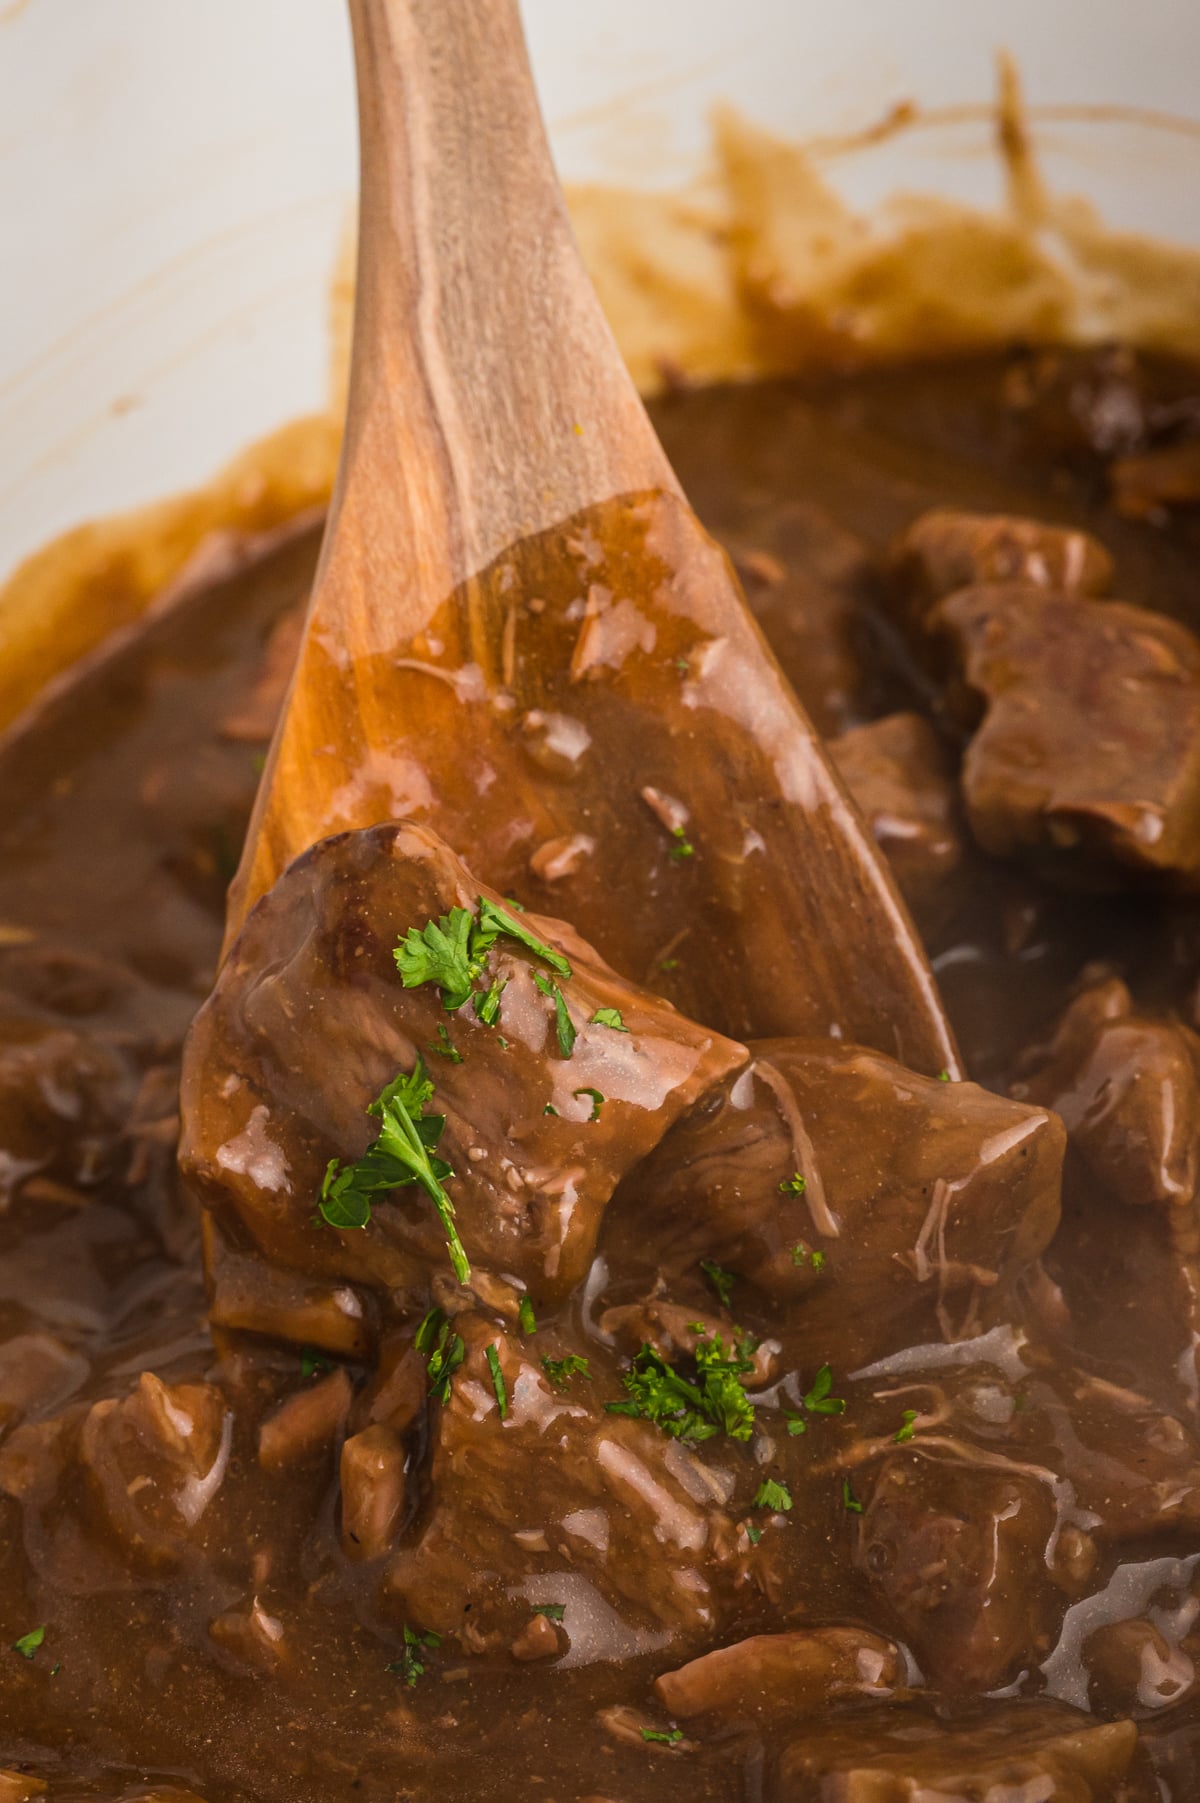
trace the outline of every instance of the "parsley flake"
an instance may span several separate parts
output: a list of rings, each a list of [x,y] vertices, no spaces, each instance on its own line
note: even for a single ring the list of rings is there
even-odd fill
[[[501,1421],[506,1420],[509,1410],[509,1406],[507,1388],[497,1347],[493,1343],[486,1346],[485,1353]]]
[[[537,1322],[532,1303],[528,1295],[521,1295],[518,1310],[518,1323],[523,1334],[530,1335],[537,1331]]]
[[[443,1309],[433,1308],[425,1317],[418,1328],[414,1341],[415,1350],[427,1359],[427,1367],[430,1380],[429,1395],[444,1404],[449,1400],[452,1377],[465,1358],[465,1345],[460,1335],[453,1329]]]
[[[622,1033],[628,1033],[629,1029],[624,1025],[622,1013],[619,1009],[610,1007],[603,1007],[596,1010],[591,1019],[592,1023],[600,1025]]]
[[[848,1477],[843,1480],[842,1495],[844,1508],[848,1513],[863,1514],[863,1504],[855,1498],[851,1489],[850,1481]]]
[[[905,1409],[902,1415],[902,1425],[894,1436],[894,1442],[899,1443],[905,1443],[913,1439],[915,1434],[915,1425],[918,1415],[918,1411],[911,1409]]]
[[[503,935],[516,940],[565,980],[572,977],[572,968],[567,958],[540,939],[527,927],[504,908],[480,896],[479,901],[479,939],[487,938],[489,950],[497,937]]]
[[[565,1614],[565,1605],[558,1603],[533,1604],[532,1613],[544,1616],[554,1622],[562,1622]]]
[[[695,847],[687,837],[685,827],[677,826],[672,829],[671,835],[674,842],[669,851],[669,857],[675,861],[679,861],[691,858],[695,852]]]
[[[485,992],[476,992],[473,1001],[473,1008],[476,1016],[484,1026],[494,1026],[498,1018],[501,997],[509,979],[496,977]]]
[[[949,1070],[944,1067],[937,1075],[937,1081],[948,1083],[951,1081]]]
[[[333,1370],[333,1363],[328,1357],[313,1347],[306,1346],[301,1348],[301,1371],[303,1377],[310,1378],[319,1374],[326,1374]]]
[[[826,1255],[824,1251],[820,1250],[813,1250],[810,1261],[813,1270],[818,1274],[823,1271],[826,1261]]]
[[[432,1631],[417,1631],[405,1624],[403,1628],[404,1648],[401,1658],[388,1664],[385,1669],[392,1674],[402,1676],[409,1687],[414,1687],[425,1671],[425,1666],[419,1654],[426,1649],[435,1649],[441,1646],[441,1636]]]
[[[706,1440],[722,1432],[739,1441],[749,1441],[754,1431],[755,1412],[740,1379],[754,1367],[741,1340],[728,1354],[719,1334],[701,1337],[694,1350],[695,1379],[686,1378],[649,1345],[644,1343],[623,1380],[631,1400],[605,1403],[607,1411],[649,1420],[669,1436],[690,1444]]]
[[[439,1023],[437,1030],[437,1042],[430,1042],[428,1049],[436,1055],[445,1059],[454,1064],[462,1064],[463,1057],[450,1039],[445,1023]]]
[[[669,1731],[662,1731],[643,1728],[641,1734],[644,1741],[660,1743],[672,1746],[677,1745],[684,1738],[683,1731],[676,1728]]]
[[[787,1432],[790,1437],[797,1437],[806,1433],[807,1425],[802,1415],[788,1411],[784,1411],[787,1427]]]
[[[558,1117],[560,1113],[552,1103],[546,1103],[543,1109],[543,1115]]]
[[[441,990],[444,1009],[455,1012],[468,999],[476,979],[481,975],[486,955],[494,940],[479,945],[475,917],[465,908],[455,907],[448,915],[429,921],[421,928],[410,927],[393,952],[405,989],[432,982]]]
[[[699,1268],[709,1282],[720,1303],[724,1307],[728,1306],[732,1288],[737,1279],[735,1274],[724,1269],[714,1261],[702,1258],[699,1262]]]
[[[31,1661],[44,1641],[47,1630],[45,1625],[41,1625],[24,1634],[11,1644],[11,1650],[15,1651],[27,1660]]]
[[[554,1001],[557,1041],[561,1057],[567,1059],[571,1057],[577,1037],[577,1031],[572,1020],[559,985],[539,972],[534,972],[534,982],[540,993]]]
[[[802,1399],[803,1407],[811,1413],[826,1416],[844,1414],[847,1405],[845,1399],[834,1397],[830,1394],[833,1381],[831,1367],[826,1363],[819,1370],[808,1393]]]
[[[761,1540],[762,1536],[762,1529],[752,1524],[743,1524],[747,1537],[752,1545],[757,1546]]]
[[[780,1192],[797,1196],[804,1194],[806,1189],[806,1180],[802,1174],[797,1171],[787,1178],[781,1181],[778,1186]]]
[[[577,1375],[591,1382],[589,1359],[576,1354],[571,1354],[559,1359],[543,1355],[541,1362],[544,1372],[554,1388],[564,1390],[571,1378]]]
[[[591,1111],[588,1119],[593,1122],[600,1118],[602,1108],[606,1099],[602,1092],[593,1087],[585,1086],[571,1092],[575,1098],[587,1097],[591,1099]]]
[[[775,1512],[791,1511],[793,1504],[791,1495],[786,1485],[768,1478],[760,1486],[753,1500],[752,1507],[765,1509]]]
[[[331,1226],[339,1230],[364,1229],[370,1222],[373,1196],[417,1182],[433,1201],[446,1235],[451,1263],[460,1283],[470,1277],[470,1266],[454,1221],[455,1209],[441,1182],[454,1174],[451,1166],[433,1153],[445,1126],[445,1116],[423,1113],[434,1089],[419,1055],[412,1073],[398,1075],[369,1106],[367,1112],[382,1122],[381,1132],[360,1159],[344,1167],[336,1157],[327,1166],[318,1204],[320,1216]]]

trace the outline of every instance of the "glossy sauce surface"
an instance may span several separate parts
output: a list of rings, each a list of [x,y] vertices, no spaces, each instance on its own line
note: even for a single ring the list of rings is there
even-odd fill
[[[389,1593],[377,1564],[346,1555],[330,1436],[386,1382],[379,1348],[401,1348],[431,1296],[403,1269],[368,1300],[369,1334],[321,1349],[321,1307],[310,1297],[317,1369],[291,1345],[208,1324],[197,1209],[174,1175],[179,1043],[216,970],[224,903],[287,660],[286,618],[306,593],[317,550],[314,531],[276,542],[166,610],[0,751],[0,1192],[0,1426],[59,1422],[155,1373],[209,1441],[192,1476],[220,1475],[191,1526],[167,1513],[123,1527],[121,1477],[160,1400],[143,1382],[136,1414],[97,1416],[81,1456],[49,1427],[27,1478],[9,1461],[0,1511],[0,1645],[46,1625],[35,1656],[0,1655],[0,1765],[41,1773],[55,1798],[159,1795],[170,1784],[209,1800],[511,1796],[515,1785],[551,1800],[810,1797],[848,1744],[961,1713],[987,1692],[1025,1699],[1034,1740],[1041,1698],[1141,1722],[1142,1747],[1111,1752],[1128,1799],[1195,1793],[1193,1702],[1164,1707],[1151,1678],[1187,1667],[1200,1503],[1188,1250],[1151,1208],[1120,1207],[1073,1146],[1057,1232],[1045,1177],[1003,1177],[1044,1278],[992,1270],[954,1286],[994,1193],[977,1173],[973,1215],[945,1213],[938,1316],[885,1283],[899,1250],[930,1247],[939,1222],[919,1205],[928,1135],[961,1119],[932,1070],[911,1084],[912,1140],[898,1138],[895,1075],[836,1047],[755,1047],[755,1086],[682,1127],[700,1146],[621,1174],[588,1283],[539,1307],[538,1355],[586,1354],[592,1374],[536,1408],[563,1409],[567,1455],[545,1460],[539,1422],[516,1420],[520,1457],[494,1460],[479,1425],[487,1396],[482,1347],[497,1320],[512,1394],[533,1358],[501,1305],[464,1314],[465,1374],[445,1411],[421,1414],[407,1453],[414,1476]],[[930,712],[951,767],[958,752],[932,678],[901,640],[885,601],[884,552],[895,535],[935,504],[1027,515],[1090,529],[1113,554],[1120,597],[1200,627],[1194,518],[1120,519],[1071,392],[1101,380],[1089,362],[1048,374],[1017,358],[833,382],[681,395],[660,403],[655,424],[702,521],[729,550],[780,664],[820,729],[833,736],[903,708]],[[1192,901],[1065,892],[970,848],[965,837],[928,944],[970,1075],[994,1093],[975,1104],[1002,1161],[1041,1127],[1025,1052],[1046,1040],[1089,963],[1124,980],[1141,1015],[1191,1020],[1200,944]],[[631,917],[658,957],[624,975],[735,1034],[747,1029],[739,972],[710,958],[689,978],[666,884],[713,880],[668,855],[672,823],[632,808],[620,867],[591,872],[550,818],[535,831],[498,778],[494,816],[479,813],[482,770],[464,757],[461,820],[502,837],[510,818],[522,834],[498,877],[533,908],[569,919],[619,967]],[[753,1384],[769,1449],[718,1439],[658,1470],[656,1429],[603,1414],[646,1327],[685,1347],[693,1320],[728,1334],[731,1320],[701,1272],[684,1169],[722,1158],[758,1171],[770,1218],[739,1219],[731,1318],[761,1343]],[[876,1668],[846,1676],[829,1644],[807,1708],[689,1726],[686,1694],[664,1700],[651,1681],[712,1645],[808,1626],[851,1626],[880,1640]],[[830,1193],[858,1199],[827,1244],[815,1195],[785,1192],[796,1145],[779,1127],[779,1070],[798,1094]],[[536,1536],[572,1520],[576,1557],[531,1579],[531,1543],[514,1556],[523,1614],[502,1584],[472,1588],[504,1536]],[[1084,1648],[1098,1628],[1153,1617],[1162,1642],[1136,1654],[1146,1695]],[[942,1605],[931,1628],[923,1572],[940,1559],[995,1595],[992,1626]],[[259,1431],[278,1407],[321,1391],[302,1451],[264,1470]],[[525,736],[563,775],[588,725],[547,695]],[[748,900],[724,898],[732,936],[769,991],[782,955]],[[536,1602],[565,1607],[550,1663],[512,1657],[513,1632]],[[825,1361],[845,1412],[808,1412],[803,1434],[785,1431]],[[403,1624],[421,1599],[414,1626],[443,1634],[408,1685]],[[1143,378],[1143,405],[1183,405],[1188,379],[1157,368]],[[764,1474],[787,1484],[791,1510],[754,1510]],[[914,1216],[873,1212],[887,1183],[909,1195]],[[452,711],[473,703],[427,673],[413,672]],[[321,1071],[320,1022],[292,1063]],[[825,1271],[792,1260],[799,1244],[827,1247]],[[729,868],[741,867],[747,822],[736,821]],[[873,1245],[884,1277],[851,1261]],[[896,1444],[908,1408],[919,1430]]]

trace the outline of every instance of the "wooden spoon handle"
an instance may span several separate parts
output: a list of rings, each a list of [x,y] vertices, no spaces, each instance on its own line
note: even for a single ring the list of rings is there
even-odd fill
[[[443,592],[486,565],[509,545],[618,492],[678,488],[614,343],[578,251],[541,122],[515,0],[351,0],[357,62],[362,152],[361,242],[349,434],[391,439],[393,471],[406,488],[423,569],[440,552],[449,558]],[[380,542],[381,510],[371,509],[371,537],[378,559],[394,554],[411,566],[415,545]],[[357,505],[360,460],[351,455],[343,479],[342,507]],[[370,479],[379,471],[375,456],[366,461]]]

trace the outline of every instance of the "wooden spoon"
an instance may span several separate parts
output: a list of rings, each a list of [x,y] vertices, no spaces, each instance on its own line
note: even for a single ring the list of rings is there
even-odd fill
[[[291,858],[328,833],[411,815],[437,830],[485,881],[543,911],[568,916],[617,968],[656,987],[699,1019],[735,1036],[830,1032],[889,1051],[917,1069],[957,1071],[956,1051],[921,946],[887,873],[748,612],[729,563],[692,516],[624,367],[578,253],[544,136],[514,0],[351,0],[357,60],[362,158],[361,223],[352,377],[340,472],[300,654],[229,903],[230,934]]]

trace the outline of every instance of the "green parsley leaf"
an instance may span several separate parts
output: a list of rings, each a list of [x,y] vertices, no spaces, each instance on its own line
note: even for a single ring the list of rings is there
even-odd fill
[[[675,658],[675,669],[682,675],[686,675],[689,671],[690,667],[688,659],[682,656]]]
[[[642,1728],[641,1733],[644,1742],[655,1742],[673,1746],[684,1740],[683,1731],[676,1728],[668,1732]]]
[[[554,1622],[562,1622],[565,1614],[565,1605],[556,1603],[534,1604],[531,1612],[544,1616]]]
[[[336,1158],[329,1162],[322,1185],[318,1206],[321,1217],[335,1229],[365,1229],[371,1218],[372,1196],[414,1183],[420,1184],[433,1202],[446,1234],[451,1263],[460,1283],[470,1277],[470,1266],[456,1227],[454,1207],[441,1182],[454,1174],[450,1165],[432,1154],[445,1126],[445,1117],[422,1112],[434,1089],[419,1055],[412,1073],[398,1075],[370,1105],[367,1112],[382,1122],[381,1131],[361,1159],[344,1168]]]
[[[789,1437],[797,1437],[806,1433],[807,1425],[802,1415],[784,1410]]]
[[[439,1023],[437,1030],[437,1042],[430,1042],[428,1050],[454,1064],[462,1064],[463,1057],[450,1039],[445,1023]]]
[[[529,928],[499,905],[480,896],[479,901],[479,937],[489,936],[489,947],[499,935],[506,935],[523,945],[566,981],[572,977],[572,967],[566,958],[545,942],[536,937]]]
[[[672,860],[677,861],[691,858],[695,852],[695,847],[687,837],[685,828],[681,825],[672,829],[672,837],[674,842],[669,851],[669,855]]]
[[[577,1375],[591,1382],[589,1360],[574,1353],[560,1359],[543,1356],[541,1362],[544,1372],[554,1388],[561,1390],[565,1389],[570,1379]]]
[[[591,1018],[592,1024],[598,1024],[619,1032],[628,1033],[629,1029],[624,1025],[622,1013],[618,1008],[603,1007],[596,1010]]]
[[[844,1507],[847,1512],[859,1514],[863,1513],[863,1504],[855,1498],[851,1489],[849,1478],[845,1478],[843,1482],[842,1494]]]
[[[495,1344],[489,1344],[485,1350],[485,1354],[490,1373],[501,1421],[506,1419],[509,1411],[508,1394],[498,1350]]]
[[[589,1120],[594,1122],[600,1118],[602,1108],[606,1099],[601,1091],[593,1087],[585,1086],[572,1091],[573,1096],[577,1098],[584,1097],[590,1097],[592,1105]]]
[[[44,1641],[47,1630],[45,1625],[41,1625],[24,1634],[11,1644],[11,1650],[18,1652],[24,1658],[31,1661]]]
[[[767,1509],[775,1512],[790,1511],[793,1505],[791,1495],[786,1485],[769,1478],[760,1485],[751,1507]]]
[[[810,1263],[814,1271],[818,1273],[822,1272],[825,1266],[826,1260],[826,1255],[824,1251],[820,1250],[814,1250],[811,1255]]]
[[[700,1339],[693,1353],[696,1373],[694,1382],[669,1364],[656,1349],[644,1343],[622,1380],[631,1400],[605,1403],[607,1411],[649,1420],[669,1436],[687,1443],[698,1443],[722,1432],[742,1442],[752,1438],[756,1414],[739,1379],[754,1368],[741,1343],[728,1354],[719,1334]]]
[[[386,1664],[386,1672],[403,1677],[410,1688],[414,1687],[426,1668],[418,1653],[425,1648],[438,1648],[441,1644],[441,1636],[432,1631],[423,1632],[411,1629],[406,1623],[403,1628],[404,1650],[400,1659]]]
[[[425,1317],[418,1328],[414,1341],[415,1351],[426,1357],[430,1384],[429,1395],[444,1404],[449,1400],[452,1377],[462,1363],[465,1355],[465,1345],[460,1335],[453,1330],[442,1308],[433,1308]]]
[[[797,1171],[788,1178],[781,1181],[778,1186],[780,1193],[789,1194],[798,1196],[804,1194],[806,1187],[806,1181],[803,1175]]]
[[[543,995],[553,999],[555,1009],[557,1038],[560,1055],[565,1059],[571,1057],[577,1037],[577,1031],[571,1019],[563,994],[557,983],[545,977],[543,973],[534,972],[535,985]]]
[[[479,992],[475,994],[473,1001],[474,1012],[481,1023],[487,1026],[494,1026],[499,1014],[501,997],[509,979],[496,977],[491,983],[486,992]]]
[[[752,1545],[758,1545],[762,1537],[762,1529],[751,1524],[743,1524],[748,1538]]]
[[[476,924],[472,912],[457,906],[446,916],[427,922],[423,928],[410,927],[393,953],[405,989],[432,982],[441,989],[444,1009],[454,1012],[467,1000],[492,942],[485,946],[474,944]]]
[[[701,1259],[698,1266],[708,1280],[722,1306],[728,1306],[732,1288],[737,1279],[735,1274],[725,1270],[712,1260]]]
[[[949,1083],[951,1080],[949,1070],[944,1068],[937,1074],[937,1081]]]
[[[307,1346],[301,1348],[301,1375],[308,1378],[333,1371],[333,1362],[318,1350]]]
[[[904,1443],[913,1439],[915,1434],[915,1423],[919,1412],[912,1409],[907,1409],[902,1412],[902,1425],[894,1436],[894,1442],[899,1443]]]
[[[833,1381],[831,1367],[826,1363],[819,1370],[808,1393],[802,1398],[803,1406],[811,1413],[822,1415],[839,1415],[844,1413],[847,1405],[844,1399],[834,1397],[830,1395]]]
[[[543,1115],[558,1117],[560,1112],[552,1104],[548,1103],[543,1107]]]
[[[518,1321],[522,1334],[531,1335],[537,1331],[537,1321],[531,1300],[527,1294],[521,1296],[518,1309]]]

